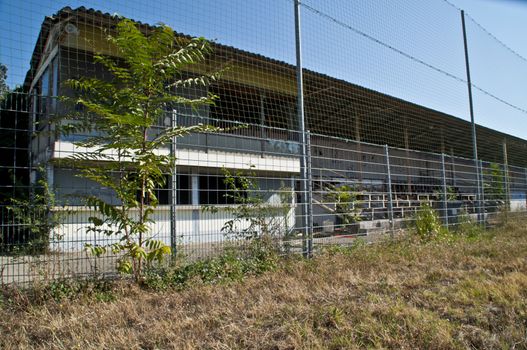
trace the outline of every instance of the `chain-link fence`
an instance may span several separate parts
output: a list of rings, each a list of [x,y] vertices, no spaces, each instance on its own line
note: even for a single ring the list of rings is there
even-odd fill
[[[175,86],[165,83],[187,101],[214,98],[214,103],[166,103],[144,138],[150,141],[168,129],[208,125],[212,128],[173,137],[151,154],[176,158],[175,168],[165,172],[147,201],[138,192],[136,201],[153,209],[141,233],[171,248],[172,258],[199,259],[220,253],[226,246],[241,245],[264,234],[276,238],[283,253],[300,253],[309,256],[323,245],[351,244],[359,237],[371,240],[408,231],[420,212],[432,212],[444,226],[454,230],[462,222],[491,226],[500,212],[524,212],[527,205],[527,128],[523,95],[527,60],[462,11],[446,1],[298,1],[294,0],[250,1],[107,2],[51,1],[0,4],[6,19],[0,26],[1,37],[0,174],[0,283],[21,283],[50,278],[113,274],[122,252],[94,251],[94,247],[111,247],[120,242],[127,229],[109,229],[100,205],[94,206],[94,198],[107,204],[106,215],[125,206],[120,187],[112,187],[111,178],[121,182],[123,189],[141,177],[140,166],[128,160],[135,154],[96,154],[85,141],[112,133],[88,127],[64,132],[65,126],[75,125],[75,116],[94,117],[93,105],[78,99],[79,91],[70,82],[97,79],[103,85],[124,77],[99,57],[109,57],[123,67],[129,65],[109,36],[117,37],[122,18],[129,18],[146,38],[154,34],[163,22],[176,31],[175,38],[182,47],[194,37],[206,37],[212,48],[199,63],[178,66],[178,80],[188,82]],[[125,213],[133,222],[143,216],[143,205],[137,205]],[[189,81],[202,76],[211,78],[195,84]],[[115,100],[125,98],[114,90]],[[219,80],[210,76],[221,71]],[[144,52],[137,46],[138,58]]]

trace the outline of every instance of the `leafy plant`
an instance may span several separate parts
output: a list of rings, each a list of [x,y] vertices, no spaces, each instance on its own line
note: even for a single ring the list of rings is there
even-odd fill
[[[188,263],[160,269],[149,269],[146,275],[145,284],[150,288],[157,290],[164,290],[170,288],[175,288],[180,289],[194,282],[209,284],[219,284],[240,281],[250,275],[258,275],[268,271],[274,270],[278,265],[279,257],[274,247],[274,242],[268,237],[264,237],[251,240],[246,250],[239,250],[235,245],[227,246],[223,253],[217,256],[212,257]]]
[[[6,85],[7,71],[7,66],[1,63],[0,64],[0,102],[1,102],[6,98],[8,91],[9,93],[9,88],[7,84]]]
[[[483,230],[482,226],[477,224],[477,222],[472,219],[464,207],[460,212],[457,217],[457,222],[456,231],[461,235],[468,236],[466,237],[472,238],[480,235]]]
[[[136,281],[141,280],[144,267],[162,259],[170,252],[170,247],[153,236],[150,231],[154,210],[158,204],[156,190],[165,184],[165,175],[175,168],[175,157],[158,152],[160,148],[171,143],[174,137],[179,137],[195,132],[210,132],[218,129],[204,125],[160,127],[158,121],[171,116],[172,110],[181,105],[196,107],[213,103],[216,96],[209,94],[203,97],[189,99],[177,93],[177,88],[207,85],[218,78],[219,73],[188,78],[184,78],[186,69],[191,65],[202,62],[211,51],[210,45],[204,38],[188,39],[178,37],[170,27],[163,25],[150,30],[147,36],[130,20],[124,19],[117,24],[115,35],[108,35],[108,41],[115,49],[117,57],[95,55],[95,63],[101,64],[112,76],[109,80],[85,77],[67,82],[79,95],[71,100],[81,112],[70,113],[64,117],[62,131],[66,133],[81,132],[89,136],[75,144],[87,150],[75,154],[70,158],[81,171],[81,176],[112,190],[118,200],[117,204],[102,199],[96,196],[86,196],[86,204],[99,214],[89,218],[90,225],[87,232],[94,232],[117,238],[117,242],[105,245],[87,245],[89,251],[98,256],[110,251],[119,255],[118,270],[123,273],[132,273]]]
[[[233,218],[225,222],[221,230],[228,238],[243,239],[249,240],[264,237],[278,238],[287,233],[288,227],[287,222],[292,203],[292,195],[291,190],[284,187],[283,184],[279,191],[280,203],[270,203],[266,201],[257,183],[254,179],[257,176],[253,173],[248,174],[238,170],[234,175],[228,170],[223,168],[224,181],[229,191],[224,195],[235,204],[222,209],[231,214]],[[202,210],[212,212],[217,212],[217,208],[209,206],[205,206]]]
[[[441,221],[437,212],[429,203],[423,203],[417,211],[413,219],[413,227],[416,234],[420,239],[425,240],[430,240],[441,236],[447,233],[447,229],[443,227]]]
[[[446,200],[449,201],[455,201],[457,198],[457,194],[456,189],[452,186],[447,186],[446,189]],[[443,200],[445,196],[445,194],[441,188],[439,191],[439,189],[434,192],[434,193],[438,200]]]
[[[484,175],[488,178],[488,181],[484,181],[484,195],[486,200],[502,202],[505,198],[504,179],[504,173],[499,164],[491,163],[488,169],[484,171]]]
[[[8,250],[12,253],[19,254],[42,254],[48,252],[50,241],[57,241],[63,238],[56,230],[64,220],[65,216],[69,215],[73,211],[61,209],[53,210],[57,205],[54,193],[50,188],[44,176],[41,176],[30,199],[24,198],[11,198],[11,204],[7,208],[19,230],[16,242],[2,242],[3,234],[0,238],[0,251]],[[40,169],[38,173],[43,173],[44,169]]]
[[[355,188],[349,185],[344,185],[340,186],[328,185],[328,192],[325,196],[326,201],[330,204],[335,206],[335,212],[344,226],[345,227],[349,225],[361,221],[361,213],[360,202],[358,198],[359,192],[356,191]]]

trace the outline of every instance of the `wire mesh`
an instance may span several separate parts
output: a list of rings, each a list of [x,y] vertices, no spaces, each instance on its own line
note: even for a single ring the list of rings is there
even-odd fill
[[[95,58],[101,54],[118,59],[116,48],[108,39],[124,16],[133,20],[144,35],[150,36],[162,22],[175,30],[180,41],[202,36],[211,42],[212,51],[203,62],[183,68],[180,80],[222,70],[222,78],[209,84],[178,87],[173,93],[191,100],[216,95],[215,103],[192,108],[183,104],[167,104],[148,133],[151,139],[167,128],[212,125],[219,130],[180,136],[156,150],[157,154],[176,156],[176,168],[164,174],[165,181],[154,191],[158,202],[148,227],[148,239],[158,239],[172,248],[172,257],[196,260],[220,254],[227,248],[246,249],[252,240],[272,235],[282,254],[298,253],[308,256],[325,245],[353,244],[359,236],[369,241],[412,230],[421,213],[436,215],[439,223],[452,230],[468,221],[492,226],[501,211],[524,212],[527,204],[527,164],[522,89],[527,61],[466,14],[469,67],[466,63],[460,10],[444,1],[408,1],[402,2],[279,0],[263,1],[106,1],[47,1],[0,4],[6,20],[0,23],[0,85],[2,99],[0,106],[0,194],[1,198],[0,283],[22,284],[43,279],[116,274],[116,262],[122,255],[108,252],[97,258],[86,245],[112,246],[123,236],[90,229],[94,217],[102,216],[85,199],[92,195],[119,209],[121,202],[113,189],[81,175],[86,167],[107,167],[109,175],[119,178],[126,169],[109,166],[122,159],[77,161],[90,150],[79,144],[99,131],[60,133],[61,126],[72,122],[68,116],[87,112],[83,104],[68,104],[66,99],[77,94],[66,82],[71,79],[97,78],[110,83],[117,78]],[[471,72],[478,159],[473,157],[467,72]],[[137,208],[129,212],[135,221],[140,214]],[[300,24],[295,26],[295,7],[299,12]],[[299,103],[303,102],[304,119],[302,123]],[[300,67],[303,77],[302,85],[297,79]],[[303,98],[299,99],[299,84],[303,89]]]

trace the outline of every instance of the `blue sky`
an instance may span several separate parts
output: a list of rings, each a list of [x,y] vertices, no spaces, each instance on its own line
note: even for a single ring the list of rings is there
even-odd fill
[[[306,6],[302,8],[303,55],[305,67],[469,120],[466,85],[456,79],[465,79],[465,72],[460,17],[456,9],[442,0],[353,0],[303,0]],[[291,63],[295,60],[294,43],[292,0],[161,0],[150,2],[139,0],[90,0],[86,1],[60,0],[46,0],[12,1],[0,0],[0,61],[8,66],[8,83],[12,86],[22,83],[43,17],[52,14],[65,5],[76,7],[81,5],[119,14],[149,23],[163,22],[186,34],[204,36],[222,43]],[[527,109],[525,95],[527,76],[527,62],[509,52],[468,19],[467,24],[473,83],[521,109]],[[473,18],[522,55],[527,58],[527,5],[520,1],[490,0],[450,0],[453,5],[464,8]],[[476,89],[474,93],[476,120],[480,124],[527,139],[527,114],[495,99]],[[321,10],[323,14],[318,13],[310,8]],[[406,56],[400,54],[397,50],[403,51]]]

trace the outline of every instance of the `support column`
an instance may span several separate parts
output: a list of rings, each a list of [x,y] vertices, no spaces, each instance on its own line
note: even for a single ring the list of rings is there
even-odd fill
[[[265,92],[261,92],[263,93],[260,93],[260,126],[261,124],[260,131],[260,136],[261,152],[261,156],[264,157],[265,147],[266,138],[267,138],[265,126]]]
[[[359,114],[355,113],[354,119],[355,139],[358,143],[357,142],[358,162],[358,174],[357,178],[358,178],[360,184],[360,188],[362,189],[363,171],[363,165],[361,135],[361,118]]]
[[[176,145],[177,137],[173,136],[171,141],[170,154],[172,158],[171,181],[171,190],[170,223],[170,236],[171,254],[174,259],[177,254],[177,233],[176,229],[177,219],[177,179],[176,156]],[[174,109],[171,114],[171,126],[176,128],[177,124],[177,114]]]
[[[461,14],[463,37],[465,58],[467,81],[468,92],[469,102],[469,107],[471,120],[471,124],[472,142],[474,165],[476,172],[476,185],[477,189],[476,200],[476,208],[478,215],[478,221],[481,222],[481,207],[480,203],[481,199],[481,189],[479,169],[479,164],[477,150],[476,130],[474,118],[473,102],[472,93],[472,86],[471,81],[469,60],[467,39],[465,21],[465,15],[463,10],[461,10]]]
[[[407,179],[407,193],[409,200],[412,193],[412,172],[410,166],[411,162],[410,161],[410,155],[409,148],[410,150],[409,137],[407,124],[407,120],[405,116],[404,121],[404,137],[405,157],[405,164]]]
[[[389,153],[389,149],[388,145],[384,145],[385,151],[385,158],[387,174],[387,184],[388,206],[388,214],[391,232],[391,236],[393,237],[394,233],[394,219],[393,208],[392,187],[391,170]]]
[[[301,179],[300,177],[302,205],[301,203],[303,224],[302,232],[303,238],[303,255],[308,258],[311,254],[313,228],[310,224],[309,214],[308,191],[308,187],[307,136],[305,124],[304,107],[303,72],[301,46],[300,4],[300,0],[294,0],[295,30],[296,62],[297,94],[297,112],[301,149]]]
[[[482,210],[483,226],[486,227],[486,210],[484,186],[484,175],[483,170],[484,170],[483,166],[483,162],[481,159],[479,162],[480,166],[479,167],[479,171],[481,178],[480,177],[481,189],[481,198]]]
[[[443,203],[443,214],[445,226],[448,228],[449,223],[448,206],[448,193],[446,176],[445,163],[445,155],[443,152],[441,155],[441,159],[442,181]]]
[[[312,191],[313,187],[312,182],[311,152],[311,140],[310,133],[311,132],[307,131],[306,139],[307,147],[306,161],[307,173],[307,220],[309,232],[308,235],[308,255],[311,257],[313,253],[313,211],[312,207],[313,203],[313,196]]]
[[[199,190],[200,192],[199,183],[199,175],[196,170],[192,170],[191,177],[191,205],[193,206],[192,213],[192,226],[193,224],[192,232],[194,236],[198,236],[200,233],[200,213],[199,204],[200,206],[199,197]]]
[[[507,146],[506,139],[504,139],[502,144],[503,152],[503,157],[504,177],[504,181],[505,203],[505,209],[506,211],[510,211],[510,199],[511,201],[510,192],[510,185],[509,172],[508,159]]]

